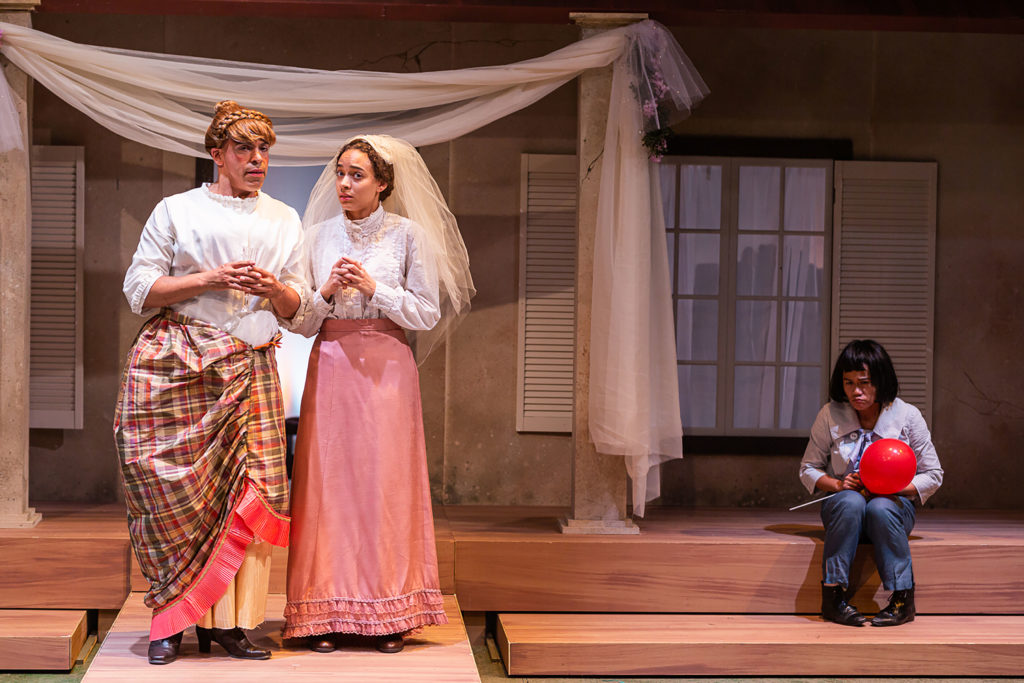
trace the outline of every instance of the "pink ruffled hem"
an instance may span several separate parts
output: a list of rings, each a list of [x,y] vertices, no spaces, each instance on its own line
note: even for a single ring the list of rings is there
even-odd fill
[[[273,511],[250,479],[246,481],[245,488],[231,515],[231,519],[215,546],[213,553],[195,581],[174,601],[154,611],[150,633],[150,640],[162,639],[180,632],[197,622],[223,594],[241,566],[247,546],[257,537],[277,546],[287,547],[289,538],[290,518]]]
[[[282,631],[283,638],[297,638],[332,633],[351,633],[370,636],[410,632],[425,626],[447,624],[448,620],[443,607],[443,597],[438,589],[424,589],[401,597],[371,600],[336,598],[318,600],[289,602],[285,609],[286,624]]]

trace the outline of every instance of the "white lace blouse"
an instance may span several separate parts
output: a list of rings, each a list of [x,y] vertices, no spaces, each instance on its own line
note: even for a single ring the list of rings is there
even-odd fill
[[[155,208],[144,227],[138,246],[124,280],[123,290],[133,312],[143,315],[155,313],[157,309],[143,309],[144,302],[154,282],[162,275],[179,276],[214,269],[226,263],[249,258],[302,296],[306,290],[303,263],[303,232],[300,219],[294,209],[262,192],[250,198],[236,198],[212,193],[207,184],[199,188],[165,198]],[[231,320],[245,311],[274,310],[266,298],[225,289],[209,291],[170,306],[172,310],[225,329]],[[278,320],[288,327],[301,323],[302,306],[292,320]]]
[[[304,311],[300,322],[289,329],[307,336],[316,335],[324,319],[388,318],[407,330],[430,330],[440,319],[437,272],[432,259],[425,258],[418,227],[413,221],[379,208],[365,219],[351,220],[342,214],[313,227],[306,236],[307,258],[307,279],[313,290],[304,297]],[[323,298],[319,290],[328,278],[332,267],[343,256],[359,261],[376,282],[375,294],[368,298],[352,286],[337,290],[330,303]]]

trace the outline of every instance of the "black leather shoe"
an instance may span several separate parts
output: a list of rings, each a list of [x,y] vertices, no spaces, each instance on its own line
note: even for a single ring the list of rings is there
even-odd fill
[[[257,660],[269,659],[271,655],[269,650],[256,648],[247,638],[245,634],[240,628],[226,629],[213,628],[209,629],[197,626],[196,630],[200,652],[208,653],[211,649],[211,640],[216,642],[227,651],[231,657],[242,659]]]
[[[310,649],[315,652],[322,653],[329,653],[335,651],[337,646],[330,634],[327,634],[319,636],[315,636],[309,640]]]
[[[872,626],[897,626],[914,620],[916,613],[914,601],[914,587],[909,589],[894,591],[887,606],[874,617],[871,621]]]
[[[858,610],[846,601],[846,587],[841,585],[827,586],[822,584],[822,602],[821,615],[823,619],[842,625],[853,626],[863,626],[867,620]]]
[[[150,664],[157,665],[169,664],[177,659],[182,639],[182,633],[180,633],[158,640],[150,641],[148,649],[148,660]]]
[[[376,640],[376,649],[383,653],[399,653],[404,647],[404,636],[402,633],[392,634],[378,636]]]

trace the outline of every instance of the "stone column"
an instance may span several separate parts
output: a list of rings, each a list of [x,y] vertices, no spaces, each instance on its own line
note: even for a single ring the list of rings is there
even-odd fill
[[[561,521],[561,532],[573,534],[636,534],[640,531],[626,512],[628,478],[623,457],[597,454],[589,433],[589,387],[591,312],[594,242],[601,169],[612,77],[612,66],[585,72],[579,79],[578,104],[578,123],[579,193],[577,215],[576,337],[574,381],[575,407],[573,427],[572,506],[570,517]],[[621,13],[570,13],[571,20],[580,27],[582,39],[613,28],[647,19],[647,14]]]
[[[30,138],[26,131],[23,141],[24,149],[0,154],[0,177],[2,184],[0,195],[0,399],[4,403],[0,415],[0,528],[33,527],[42,518],[28,503],[29,443],[29,391],[30,229],[29,174]],[[22,71],[0,57],[0,63],[18,109],[23,131],[28,130],[30,90],[30,81]],[[0,0],[0,21],[23,26],[30,26],[30,11],[39,5],[39,0]]]

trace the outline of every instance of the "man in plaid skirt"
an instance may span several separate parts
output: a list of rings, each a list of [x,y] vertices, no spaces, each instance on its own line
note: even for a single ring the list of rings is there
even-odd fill
[[[200,651],[208,652],[213,640],[238,659],[268,659],[271,651],[253,645],[242,630],[263,622],[269,575],[270,545],[287,546],[289,535],[288,499],[282,399],[275,358],[279,324],[290,327],[300,322],[303,291],[301,222],[293,209],[261,192],[275,135],[270,118],[228,101],[219,103],[204,142],[219,171],[217,181],[161,201],[148,219],[124,283],[124,291],[134,313],[153,316],[144,324],[128,357],[116,409],[114,431],[121,463],[131,539],[140,565],[151,585],[144,601],[153,609],[148,656],[150,664],[168,664],[177,658],[185,628],[195,624]]]

